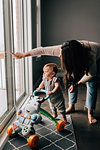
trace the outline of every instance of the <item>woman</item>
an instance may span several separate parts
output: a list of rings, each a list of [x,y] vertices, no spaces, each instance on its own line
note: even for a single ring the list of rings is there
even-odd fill
[[[77,88],[80,84],[85,83],[87,83],[87,89],[86,106],[88,109],[88,119],[90,124],[96,123],[97,121],[93,116],[93,110],[95,109],[97,97],[97,87],[96,83],[97,75],[97,71],[96,69],[97,63],[100,58],[100,44],[94,42],[79,40],[70,40],[61,45],[46,47],[42,47],[33,49],[30,51],[26,53],[22,53],[18,52],[14,54],[10,52],[14,57],[14,58],[18,59],[30,56],[47,55],[57,56],[61,58],[61,64],[63,68],[65,71],[64,81],[65,81],[66,88],[68,88],[69,98],[69,106],[66,110],[66,113],[71,113],[69,112],[75,111],[75,104],[77,101]]]

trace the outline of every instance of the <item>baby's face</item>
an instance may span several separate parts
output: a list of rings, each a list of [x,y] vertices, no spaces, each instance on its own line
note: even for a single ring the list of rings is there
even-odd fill
[[[43,76],[47,78],[48,79],[52,78],[50,79],[52,79],[54,73],[52,69],[53,68],[47,67],[46,66],[43,70]]]

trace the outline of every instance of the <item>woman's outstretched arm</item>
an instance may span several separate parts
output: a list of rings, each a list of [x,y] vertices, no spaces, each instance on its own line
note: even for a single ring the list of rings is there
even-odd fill
[[[12,54],[14,58],[19,59],[30,56],[34,56],[45,55],[58,56],[59,57],[61,49],[61,45],[56,45],[58,46],[54,46],[42,47],[35,48],[27,52],[23,53],[19,52],[13,53],[9,51],[10,53],[11,54]]]
[[[1,52],[0,55],[0,59],[4,59],[5,57],[5,53]]]

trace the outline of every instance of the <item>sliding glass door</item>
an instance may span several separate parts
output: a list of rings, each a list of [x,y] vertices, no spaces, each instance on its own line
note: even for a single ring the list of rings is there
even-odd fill
[[[15,60],[9,52],[10,51],[15,53],[16,52],[26,52],[26,51],[31,49],[31,0],[0,0],[0,21],[1,19],[0,27],[1,31],[0,36],[0,131],[1,133],[3,129],[12,116],[16,111],[17,107],[24,102],[26,97],[31,93],[32,95],[32,80],[30,83],[29,79],[33,80],[32,79],[32,58],[19,59]],[[30,74],[28,73],[31,72]]]

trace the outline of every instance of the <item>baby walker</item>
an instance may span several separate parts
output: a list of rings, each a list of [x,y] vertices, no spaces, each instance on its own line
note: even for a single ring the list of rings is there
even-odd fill
[[[65,122],[61,120],[58,121],[54,118],[46,111],[44,109],[40,108],[41,104],[42,103],[49,98],[49,95],[47,95],[47,96],[43,98],[44,97],[36,96],[36,95],[38,92],[45,93],[46,95],[47,91],[42,89],[39,91],[36,90],[34,91],[32,96],[30,96],[30,100],[28,102],[25,106],[23,110],[18,110],[17,115],[17,119],[13,124],[8,127],[7,132],[8,136],[11,136],[12,137],[17,134],[21,132],[22,135],[27,137],[27,141],[29,146],[32,147],[32,148],[37,146],[39,142],[39,138],[38,135],[35,134],[34,125],[35,124],[37,124],[41,122],[42,118],[41,114],[42,115],[43,115],[47,117],[52,121],[53,121],[55,125],[57,130],[60,131],[64,130],[65,124]]]

